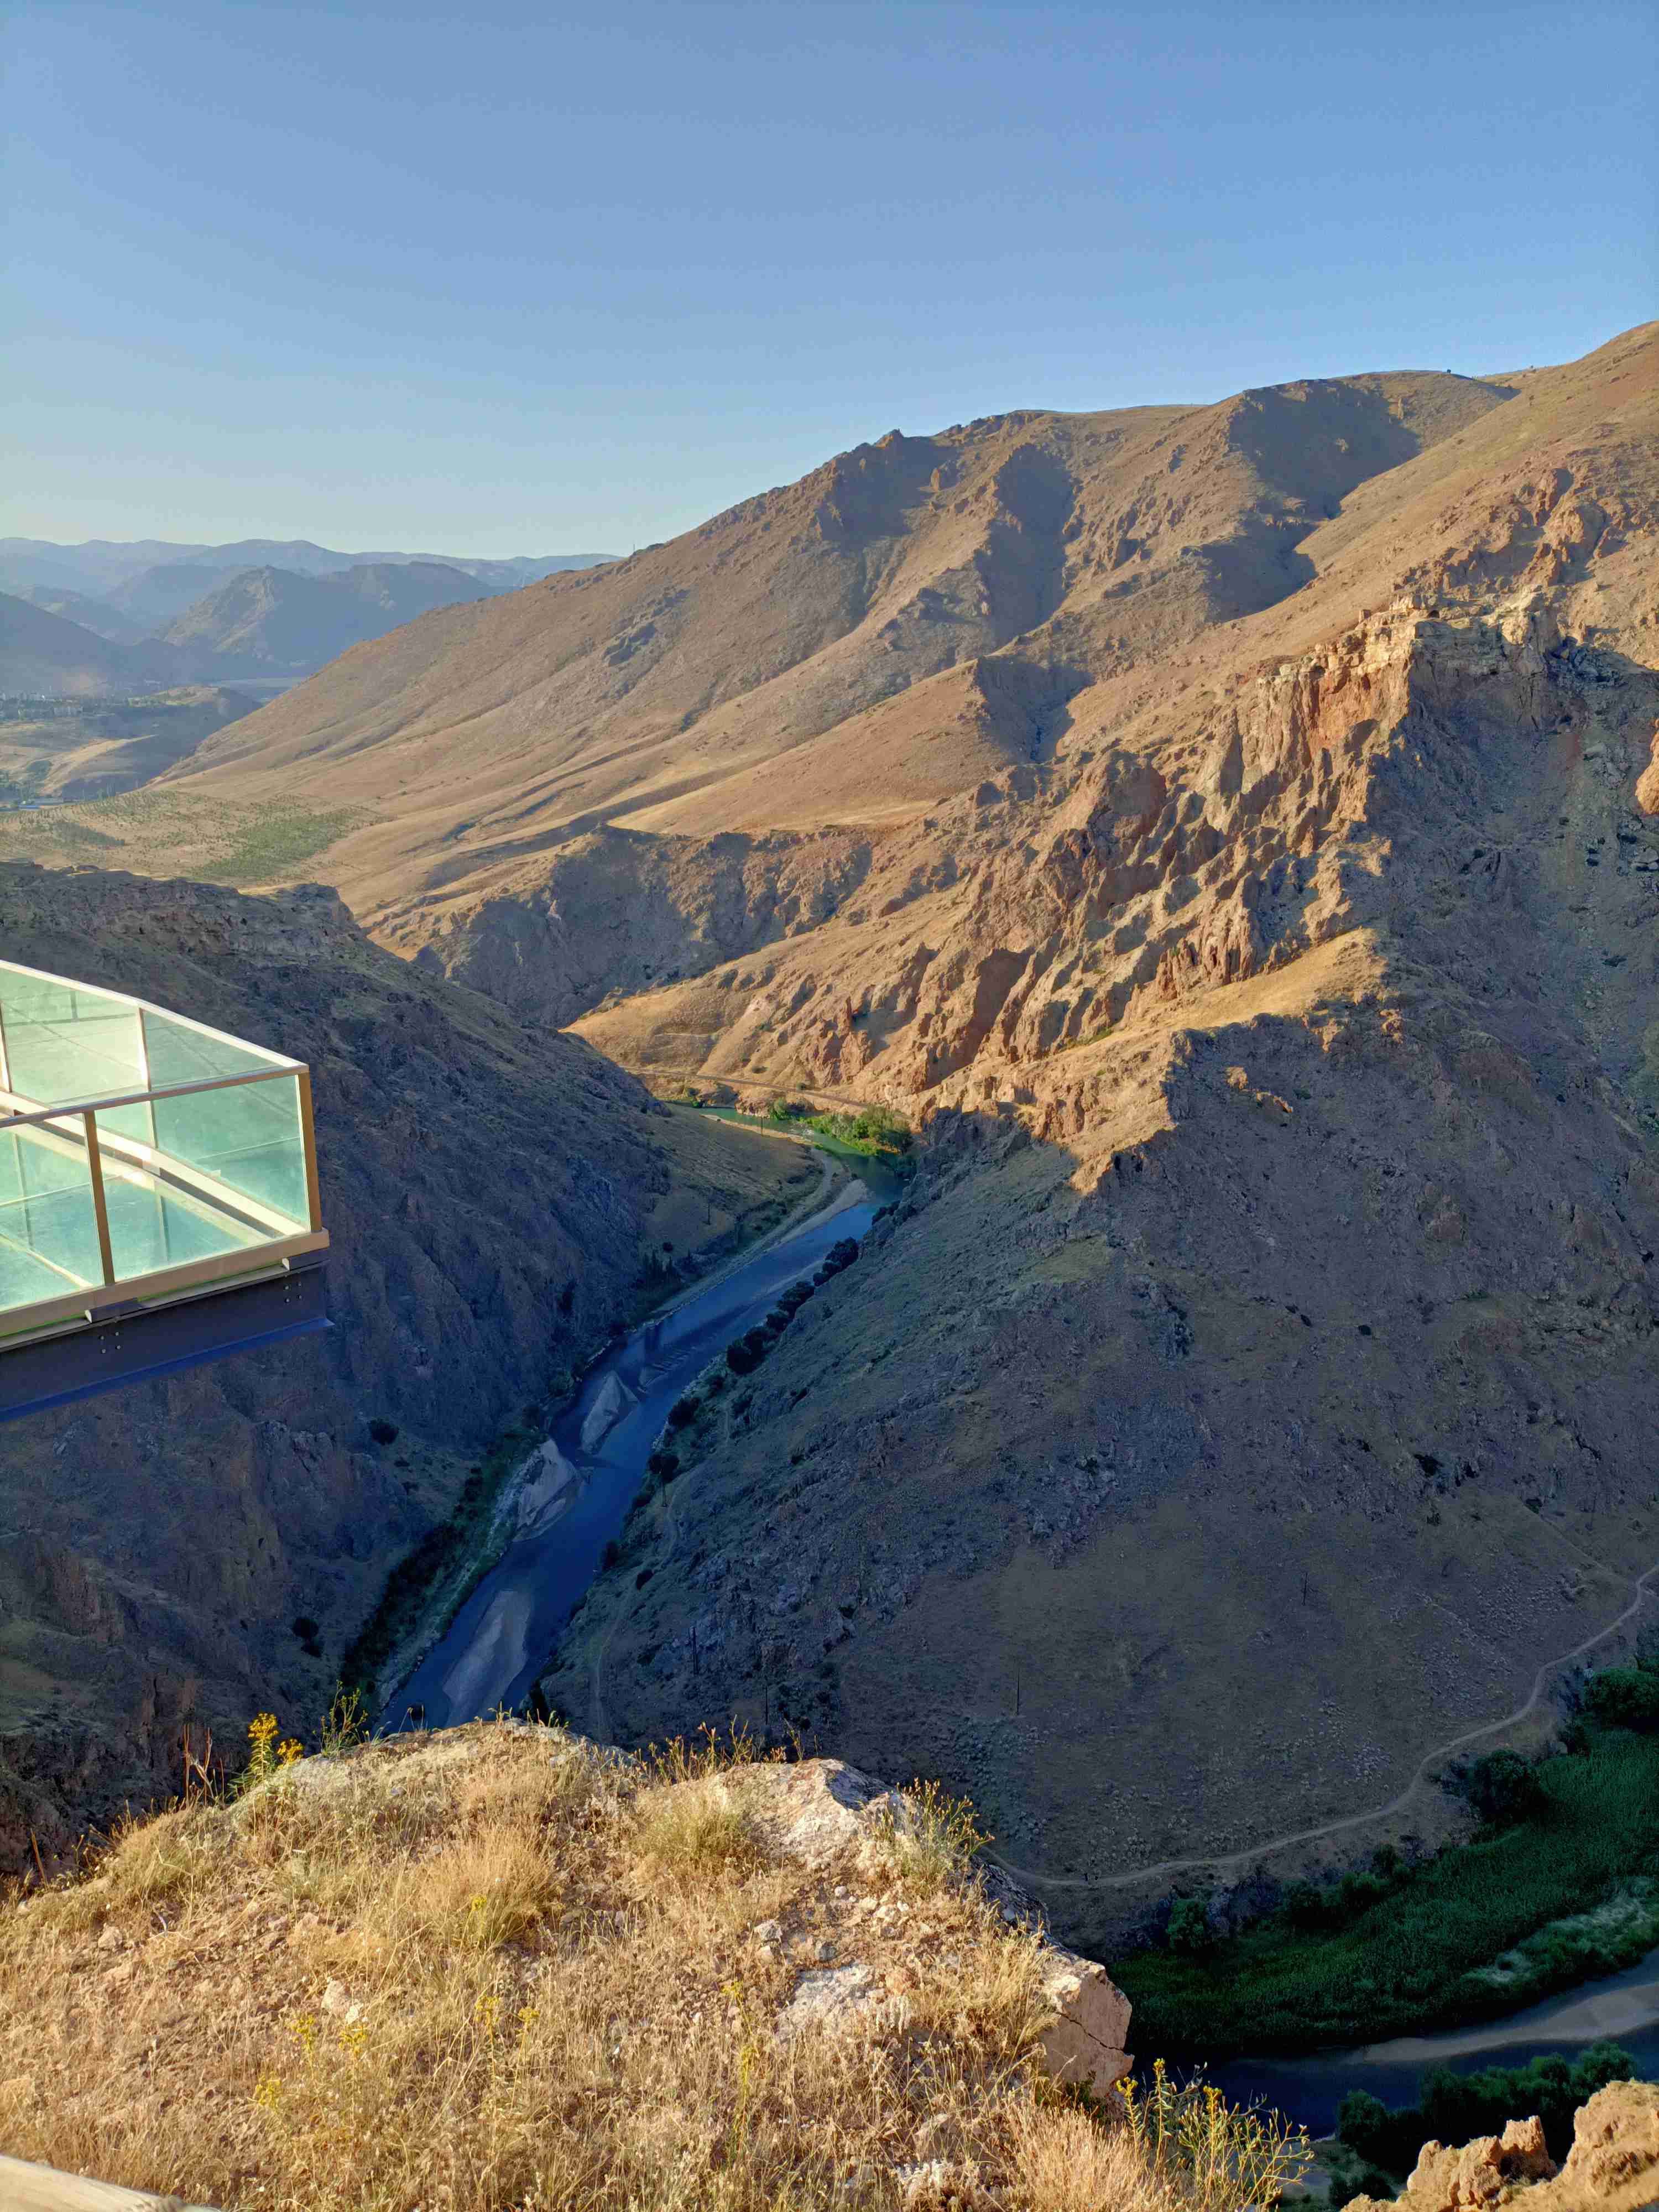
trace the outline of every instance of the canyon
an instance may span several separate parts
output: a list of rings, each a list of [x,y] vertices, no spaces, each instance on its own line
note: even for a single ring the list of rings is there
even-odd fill
[[[274,888],[236,911],[332,916],[304,987],[321,1001],[337,957],[374,990],[338,1078],[414,1018],[460,1026],[518,1099],[568,1079],[616,1144],[615,1215],[547,1261],[527,1194],[501,1198],[535,1314],[566,1278],[601,1312],[638,1261],[638,1191],[665,1188],[667,1133],[716,1128],[662,1097],[881,1103],[918,1131],[916,1178],[748,1382],[698,1429],[680,1541],[665,1559],[642,1524],[550,1659],[546,1695],[589,1728],[594,1640],[608,1626],[608,1725],[637,1741],[709,1720],[775,1723],[880,1774],[930,1773],[973,1796],[1012,1861],[1051,1880],[1057,1924],[1096,1949],[1116,1939],[1124,1868],[1241,1850],[1396,1795],[1428,1747],[1515,1708],[1540,1665],[1616,1618],[1659,1554],[1659,1177],[1658,326],[1644,325],[1576,363],[1476,380],[1425,371],[1303,381],[1201,405],[1063,416],[1031,410],[870,444],[632,558],[422,616],[213,735],[150,789],[207,811],[306,801],[338,827],[302,864],[328,890]],[[358,1407],[396,1371],[440,1440],[542,1387],[474,1315],[440,1363],[489,1385],[441,1418],[406,1378],[430,1361],[435,1316],[417,1309],[392,1343],[368,1249],[351,1329]],[[422,1178],[428,1214],[375,1213],[414,1249],[448,1234],[475,1174],[459,1131]],[[368,1111],[337,1141],[346,1192],[380,1174]],[[1460,1817],[1431,1796],[1389,1839],[1432,1842]],[[408,1527],[362,1492],[378,1570]],[[165,875],[166,842],[124,833],[121,865]],[[46,898],[84,897],[88,877],[43,870],[20,878]],[[601,1139],[554,1116],[548,1168]],[[342,1622],[373,1577],[343,1576]],[[100,896],[184,901],[164,884]]]

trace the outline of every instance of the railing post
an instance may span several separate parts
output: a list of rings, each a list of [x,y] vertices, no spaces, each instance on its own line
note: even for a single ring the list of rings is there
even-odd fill
[[[323,1227],[316,1151],[311,1082],[308,1067],[301,1067],[296,1074],[301,1114],[310,1229],[315,1233]]]
[[[144,1102],[149,1129],[149,1141],[152,1146],[158,1143],[148,1038],[146,1011],[141,1004],[137,1010],[139,1060],[139,1078],[147,1096]]]
[[[100,1147],[94,1114],[89,1109],[82,1115],[94,1207],[103,1283],[106,1286],[113,1286],[116,1280]]]

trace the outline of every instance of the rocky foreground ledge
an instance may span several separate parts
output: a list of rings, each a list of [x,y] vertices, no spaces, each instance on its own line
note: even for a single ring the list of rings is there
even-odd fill
[[[1068,2085],[1107,2114],[1128,2066],[1129,2005],[1101,1965],[1054,1945],[1024,1897],[970,1871],[958,1808],[824,1759],[790,1765],[678,1749],[660,1760],[635,1759],[554,1728],[503,1721],[392,1739],[295,1763],[228,1802],[201,1802],[134,1826],[87,1879],[35,1892],[0,1910],[0,2144],[27,2162],[0,2170],[0,2204],[39,2212],[116,2212],[111,2185],[196,2207],[276,2203],[332,2212],[374,2201],[480,2212],[520,2203],[681,2206],[710,2186],[729,2204],[1048,2207],[1055,2129],[1105,2140],[1100,2120],[1039,2081]]]
[[[775,2025],[787,2036],[809,2025],[842,2023],[908,1992],[915,1970],[904,1957],[907,1942],[925,1946],[932,1930],[880,1883],[880,1869],[893,1836],[902,1838],[915,1825],[910,1804],[901,1793],[836,1759],[817,1759],[791,1765],[763,1765],[747,1771],[755,1826],[777,1855],[827,1876],[844,1875],[830,1891],[834,1903],[845,1905],[845,1962],[804,1972]],[[998,1875],[987,1885],[1006,1923],[1031,1935],[1042,2009],[1035,2042],[1052,2077],[1104,2096],[1129,2070],[1130,2002],[1099,1964],[1052,1942],[1022,1893]],[[769,1921],[757,1933],[774,1956],[799,1956],[799,1946],[779,1922]]]
[[[678,1747],[659,1759],[634,1758],[556,1729],[505,1720],[382,1741],[286,1767],[232,1800],[206,1800],[133,1825],[88,1875],[0,1905],[0,2201],[3,2212],[129,2212],[280,2204],[298,2212],[359,2212],[368,2203],[469,2212],[577,2205],[670,2212],[703,2203],[746,2212],[1236,2212],[1274,2203],[1298,2163],[1296,2145],[1192,2094],[1217,2156],[1202,2173],[1116,2094],[1128,2065],[1129,2006],[1103,1966],[1051,1943],[1034,1908],[998,1877],[974,1872],[963,1810],[922,1787],[897,1791],[836,1759],[757,1763]],[[1659,2201],[1659,2089],[1620,2083],[1583,2108],[1574,2152],[1557,2175],[1534,2122],[1458,2151],[1428,2146],[1404,2201],[1409,2212],[1487,2212],[1517,2196],[1520,2212],[1632,2212]]]

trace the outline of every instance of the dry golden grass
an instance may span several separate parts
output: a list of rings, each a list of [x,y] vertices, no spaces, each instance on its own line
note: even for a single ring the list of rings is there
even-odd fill
[[[646,2212],[994,2202],[1012,2212],[1187,2212],[1222,2200],[1133,2125],[1104,2123],[1046,2085],[1034,2069],[1037,1949],[963,1879],[907,1882],[904,1851],[879,1837],[826,1869],[771,1854],[748,1807],[766,1771],[710,1758],[641,1766],[556,1731],[507,1723],[384,1744],[291,1770],[231,1804],[204,1801],[130,1827],[87,1878],[10,1902],[0,1916],[0,2141],[17,2155],[221,2206],[287,2212],[535,2212],[615,2206]],[[866,1965],[880,1990],[853,2028],[778,2036],[775,2027],[801,1975],[834,1960]]]

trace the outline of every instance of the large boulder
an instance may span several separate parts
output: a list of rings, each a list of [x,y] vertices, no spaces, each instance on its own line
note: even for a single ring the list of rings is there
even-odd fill
[[[1083,2086],[1101,2095],[1128,2073],[1132,2061],[1127,2047],[1131,2013],[1130,2002],[1097,1962],[1044,1941],[1040,1962],[1042,1990],[1050,2012],[1038,2038],[1046,2069],[1055,2080]]]

